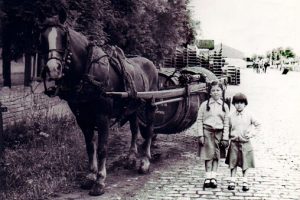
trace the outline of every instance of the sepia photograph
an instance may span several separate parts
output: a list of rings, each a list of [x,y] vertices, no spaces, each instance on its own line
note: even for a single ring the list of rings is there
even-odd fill
[[[300,124],[300,25],[300,1],[295,0],[112,0],[0,0],[0,199],[7,200],[193,200],[219,199],[230,200],[300,200],[300,137],[298,124]]]

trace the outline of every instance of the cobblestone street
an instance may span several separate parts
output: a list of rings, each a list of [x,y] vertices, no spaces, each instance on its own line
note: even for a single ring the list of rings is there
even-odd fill
[[[227,189],[228,184],[229,170],[222,159],[221,161],[218,176],[218,188],[202,190],[202,186],[205,173],[204,168],[204,164],[196,155],[195,139],[190,139],[195,136],[196,129],[193,127],[177,136],[163,136],[159,137],[159,141],[164,141],[164,143],[158,142],[158,145],[169,145],[164,139],[171,138],[178,140],[185,140],[185,144],[179,147],[174,146],[170,147],[170,152],[177,147],[180,151],[179,157],[173,156],[173,158],[159,161],[163,163],[164,167],[160,168],[154,165],[150,174],[145,176],[133,175],[127,175],[127,181],[118,182],[113,178],[111,173],[108,177],[107,191],[103,196],[97,197],[89,197],[83,192],[62,196],[58,199],[113,199],[136,200],[144,200],[149,199],[160,200],[176,199],[180,200],[201,199],[258,200],[300,200],[300,134],[298,134],[298,124],[300,124],[300,119],[298,116],[300,112],[300,95],[299,91],[300,81],[300,72],[290,72],[286,75],[281,75],[281,72],[275,69],[271,69],[265,74],[258,74],[249,69],[241,70],[241,84],[237,86],[228,85],[227,96],[231,97],[237,92],[242,92],[247,95],[249,104],[248,108],[262,122],[262,131],[252,142],[255,154],[256,168],[249,170],[249,176],[250,190],[244,193],[241,188],[241,169],[238,169],[237,187],[233,192]],[[139,185],[140,179],[147,179],[147,180]],[[186,145],[194,146],[185,151]],[[132,185],[137,185],[132,192]]]
[[[222,160],[218,176],[220,186],[216,189],[207,189],[203,192],[202,185],[204,178],[204,164],[193,154],[188,156],[191,158],[186,162],[179,163],[168,171],[164,172],[153,172],[159,175],[146,184],[144,189],[137,194],[133,199],[234,199],[238,200],[247,199],[251,200],[268,199],[272,200],[277,199],[300,199],[300,138],[297,127],[300,122],[298,115],[300,112],[300,95],[299,91],[300,81],[300,74],[296,72],[290,72],[286,75],[281,75],[281,72],[277,70],[271,70],[266,74],[256,74],[251,69],[242,70],[241,79],[241,85],[237,86],[228,86],[227,95],[230,96],[239,91],[244,93],[248,96],[249,104],[249,108],[260,120],[262,124],[262,133],[252,141],[255,150],[256,166],[249,174],[249,180],[251,187],[248,192],[243,192],[239,184],[234,192],[227,190],[227,183],[229,170]],[[241,178],[241,170],[239,169],[238,174]],[[186,133],[193,133],[193,129]],[[242,184],[239,178],[237,183]]]

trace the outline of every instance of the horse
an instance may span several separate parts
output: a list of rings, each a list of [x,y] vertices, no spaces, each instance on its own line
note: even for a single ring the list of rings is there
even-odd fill
[[[51,93],[67,101],[71,111],[75,115],[76,121],[84,135],[89,164],[89,169],[84,186],[90,189],[89,194],[95,196],[102,195],[105,191],[106,167],[108,144],[108,138],[110,130],[111,119],[121,116],[130,123],[130,128],[132,135],[128,156],[129,162],[134,165],[140,163],[138,172],[143,173],[149,173],[151,154],[150,148],[153,135],[153,126],[155,110],[154,99],[149,99],[145,100],[136,98],[135,93],[141,91],[158,91],[158,71],[155,65],[150,60],[139,56],[131,58],[126,58],[120,48],[115,48],[111,55],[107,53],[101,48],[91,44],[86,36],[68,27],[54,18],[44,21],[41,31],[40,44],[44,57],[45,63],[42,74],[45,81],[45,91],[48,95]],[[130,97],[126,100],[109,96],[105,94],[112,91],[129,91]],[[144,138],[144,142],[141,148],[141,153],[140,160],[137,160],[137,140],[139,131]],[[142,125],[138,119],[139,112],[144,112],[148,123]],[[56,86],[51,88],[47,87],[47,81],[54,82]],[[95,132],[98,132],[98,141],[96,136]]]

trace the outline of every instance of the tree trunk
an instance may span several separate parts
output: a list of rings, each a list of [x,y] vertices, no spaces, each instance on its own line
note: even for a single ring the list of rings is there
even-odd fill
[[[31,78],[31,68],[32,58],[30,54],[29,53],[25,53],[25,65],[24,80],[24,86],[30,86]]]
[[[6,87],[11,87],[11,66],[10,53],[10,49],[5,45],[4,44],[2,52],[3,64],[3,86]]]

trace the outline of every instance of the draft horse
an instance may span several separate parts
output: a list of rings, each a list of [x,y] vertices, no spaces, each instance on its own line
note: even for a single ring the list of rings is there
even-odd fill
[[[116,50],[119,60],[122,66],[113,65],[111,61],[111,56],[104,52],[101,48],[91,45],[87,38],[83,35],[60,23],[54,18],[45,21],[41,34],[41,48],[44,53],[45,59],[45,66],[43,72],[44,79],[50,80],[55,82],[55,94],[67,101],[68,105],[75,116],[76,120],[84,135],[89,163],[89,171],[86,182],[90,187],[89,195],[100,195],[104,193],[105,181],[107,173],[106,168],[107,153],[111,119],[121,115],[128,119],[132,135],[129,151],[128,160],[135,164],[139,162],[139,171],[146,174],[149,170],[151,154],[150,149],[153,132],[153,124],[155,108],[152,100],[142,100],[134,97],[135,93],[141,91],[157,91],[158,73],[154,64],[148,59],[141,57],[126,58],[119,49]],[[123,100],[107,96],[105,94],[110,91],[128,91],[132,94],[130,98]],[[136,162],[138,150],[136,144],[139,131],[145,140],[143,144],[140,159]],[[138,112],[146,112],[147,124],[140,125],[138,120]],[[49,93],[50,89],[45,83],[45,90]],[[95,132],[98,132],[98,141],[97,139]]]

